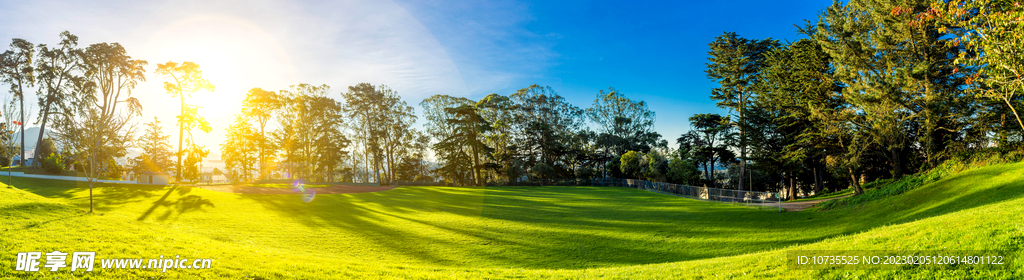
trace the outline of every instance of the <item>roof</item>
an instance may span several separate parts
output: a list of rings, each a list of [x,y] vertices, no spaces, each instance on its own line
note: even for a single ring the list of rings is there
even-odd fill
[[[160,172],[150,171],[146,171],[148,172],[144,172],[141,174],[148,175],[169,175],[169,173],[165,172]]]

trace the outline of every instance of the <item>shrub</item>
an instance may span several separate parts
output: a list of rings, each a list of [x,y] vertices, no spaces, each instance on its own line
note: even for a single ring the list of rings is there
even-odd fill
[[[968,151],[952,156],[947,160],[932,169],[915,174],[906,176],[898,180],[884,179],[864,184],[865,194],[819,203],[816,207],[821,211],[834,209],[842,206],[859,204],[901,194],[924,185],[958,173],[977,168],[999,164],[1018,162],[1024,159],[1024,152],[1018,148],[1001,148],[996,148]]]
[[[54,153],[50,153],[47,157],[40,162],[43,169],[49,174],[61,174],[64,169],[64,165],[59,155]]]

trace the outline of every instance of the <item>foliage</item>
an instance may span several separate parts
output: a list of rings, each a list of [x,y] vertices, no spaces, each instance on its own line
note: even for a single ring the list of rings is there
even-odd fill
[[[134,159],[131,169],[136,174],[140,174],[144,172],[164,172],[169,171],[174,164],[172,161],[171,143],[169,142],[170,136],[163,133],[161,124],[158,118],[154,117],[153,121],[146,124],[147,128],[144,134],[139,140],[139,148],[141,148],[141,154]]]
[[[410,126],[417,120],[413,108],[406,103],[397,92],[384,85],[376,86],[366,83],[361,83],[354,86],[350,86],[347,92],[343,92],[341,96],[345,101],[342,105],[342,111],[349,120],[348,126],[357,132],[354,137],[360,148],[365,165],[373,165],[365,169],[373,171],[364,181],[372,179],[376,182],[391,181],[396,177],[396,168],[404,154],[408,152],[408,139],[414,135],[414,131]]]
[[[669,163],[667,175],[668,182],[671,183],[696,186],[700,185],[700,171],[698,170],[696,165],[687,160],[681,159],[670,159]]]
[[[241,115],[236,115],[234,123],[226,130],[225,142],[221,144],[221,157],[225,164],[225,168],[230,176],[232,182],[247,182],[252,181],[256,170],[255,166],[259,163],[259,145],[258,138],[262,135],[256,134],[249,122]]]
[[[164,82],[164,90],[173,97],[179,98],[180,104],[180,112],[176,119],[179,129],[178,147],[176,152],[177,160],[177,167],[174,173],[177,180],[182,180],[184,173],[182,159],[188,152],[184,150],[193,146],[191,129],[199,128],[208,134],[211,129],[204,117],[198,115],[198,108],[187,104],[185,100],[195,93],[201,91],[208,91],[211,95],[216,87],[204,77],[199,65],[190,61],[179,63],[170,61],[158,65],[155,73],[170,80]],[[184,139],[186,132],[189,136],[186,144]]]
[[[64,164],[61,159],[60,155],[56,153],[51,153],[41,161],[41,166],[43,170],[50,174],[60,174],[64,169]]]
[[[202,146],[193,144],[188,149],[184,151],[185,155],[184,169],[183,171],[182,178],[189,181],[196,182],[200,180],[200,176],[202,171],[199,166],[202,159],[209,155],[209,151]]]
[[[655,119],[655,113],[649,109],[644,101],[631,100],[615,89],[609,88],[608,92],[599,91],[591,107],[585,110],[591,121],[599,125],[599,132],[597,146],[601,147],[605,155],[619,155],[631,150],[646,152],[656,145],[661,135],[653,131],[653,127]]]
[[[139,100],[130,94],[139,81],[145,81],[145,69],[146,61],[133,59],[119,43],[100,43],[91,45],[84,51],[87,82],[80,85],[68,102],[66,106],[57,106],[64,110],[61,114],[55,115],[54,126],[60,144],[69,161],[83,163],[87,168],[75,170],[85,172],[91,187],[97,177],[114,168],[103,168],[115,158],[126,156],[127,146],[134,138],[135,128],[131,121],[132,117],[140,115],[142,108]],[[90,195],[90,213],[92,209],[92,195]]]
[[[640,152],[634,151],[629,151],[621,156],[620,161],[619,168],[620,172],[628,178],[634,179],[638,179],[642,178],[641,167],[641,160],[644,154]]]
[[[982,97],[994,99],[1003,102],[1011,111],[1021,129],[1024,130],[1024,123],[1016,109],[1021,103],[1020,97],[1024,91],[1024,60],[1022,60],[1024,45],[1024,27],[1021,23],[1024,8],[1017,0],[953,0],[951,1],[931,1],[932,6],[925,11],[913,10],[919,13],[918,20],[919,24],[931,24],[941,32],[954,35],[955,39],[945,41],[949,47],[960,49],[955,61],[971,67],[976,67],[978,71],[969,76],[966,83],[972,85],[969,91]],[[954,68],[961,71],[969,68]]]
[[[331,181],[335,170],[342,162],[347,153],[344,149],[349,145],[349,140],[341,131],[343,115],[343,104],[326,96],[330,89],[327,85],[314,86],[309,84],[300,84],[291,87],[288,91],[281,91],[279,96],[280,108],[278,115],[279,129],[274,131],[274,138],[284,154],[280,164],[281,169],[294,177],[318,181]],[[235,131],[251,137],[259,137],[251,128],[246,128],[250,131]],[[254,148],[258,148],[259,141],[248,140],[255,144]]]
[[[58,114],[67,111],[68,102],[87,81],[85,75],[85,53],[81,48],[77,48],[78,37],[65,30],[60,35],[59,47],[51,48],[44,44],[38,45],[38,57],[35,68],[38,73],[38,81],[39,85],[37,95],[40,109],[38,118],[39,130],[35,155],[46,155],[56,150],[44,151],[43,149],[47,126],[51,114]]]
[[[259,135],[254,135],[256,138],[257,155],[259,166],[259,178],[264,179],[268,177],[271,170],[270,165],[273,165],[274,157],[272,151],[276,149],[275,143],[267,136],[265,131],[266,127],[274,113],[282,106],[281,97],[273,92],[264,90],[261,88],[251,88],[242,103],[243,108],[242,114],[245,118],[255,121],[259,131]],[[240,137],[244,135],[252,134],[252,132],[236,132],[234,137]],[[242,124],[240,123],[236,126],[236,130],[242,128]],[[233,134],[230,130],[228,133]]]
[[[904,177],[897,180],[891,180],[885,179],[866,184],[864,184],[864,189],[870,189],[861,195],[823,202],[816,207],[820,210],[830,210],[849,205],[858,205],[869,201],[873,201],[895,196],[920,187],[963,172],[994,165],[1019,162],[1024,160],[1024,150],[1018,149],[992,148],[993,149],[977,150],[955,156],[936,167],[925,172]]]
[[[744,190],[746,174],[745,170],[747,157],[746,153],[747,141],[745,135],[746,125],[744,116],[748,101],[752,96],[752,88],[759,78],[758,73],[764,65],[764,54],[779,45],[778,41],[770,39],[754,40],[743,38],[732,32],[725,32],[709,44],[710,48],[706,73],[708,78],[718,83],[719,87],[712,89],[711,99],[718,101],[717,105],[737,113],[737,126],[739,130],[738,139],[734,142],[740,150],[740,167],[739,178],[737,186],[739,190]]]

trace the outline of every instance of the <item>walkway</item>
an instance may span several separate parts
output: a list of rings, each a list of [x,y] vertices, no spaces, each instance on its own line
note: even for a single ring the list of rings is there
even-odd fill
[[[58,180],[73,181],[77,181],[88,182],[88,178],[84,177],[61,176],[57,175],[28,174],[24,174],[23,172],[10,172],[10,176],[15,177],[32,178],[47,179]],[[108,180],[94,180],[94,182],[110,183],[131,184],[138,184],[134,181]],[[0,176],[7,176],[9,172],[0,172]]]
[[[818,203],[825,201],[848,197],[851,195],[842,196],[825,199],[805,201],[793,202],[783,202],[781,207],[787,211],[802,211]]]

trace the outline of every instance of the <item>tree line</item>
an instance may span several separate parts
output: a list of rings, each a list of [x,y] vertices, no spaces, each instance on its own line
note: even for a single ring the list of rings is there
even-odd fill
[[[590,178],[623,174],[620,162],[622,154],[654,159],[655,163],[644,162],[644,171],[628,173],[637,176],[649,173],[652,178],[679,178],[680,182],[696,178],[697,172],[689,172],[690,176],[670,176],[670,170],[692,166],[671,155],[675,152],[653,129],[655,115],[644,102],[629,99],[614,89],[599,92],[593,106],[583,109],[569,103],[552,88],[532,85],[508,96],[492,94],[478,100],[446,95],[434,95],[420,102],[426,120],[423,131],[412,127],[417,118],[413,108],[388,86],[360,83],[331,98],[328,85],[299,84],[277,92],[254,88],[249,91],[221,147],[228,175],[238,182],[282,178],[300,178],[317,181],[365,182],[426,181],[462,185],[506,184],[534,178]],[[274,129],[268,131],[267,124],[276,121]],[[598,130],[592,130],[587,121],[595,123]]]

